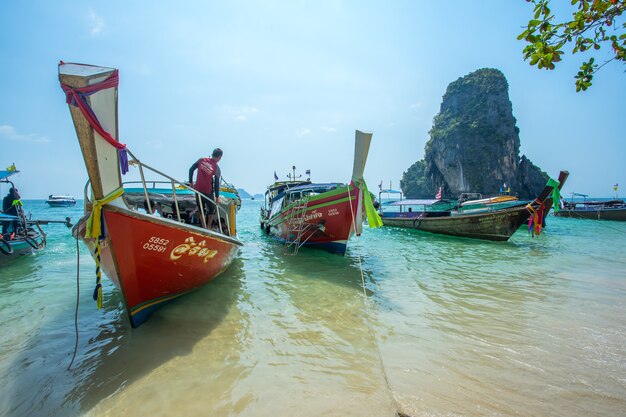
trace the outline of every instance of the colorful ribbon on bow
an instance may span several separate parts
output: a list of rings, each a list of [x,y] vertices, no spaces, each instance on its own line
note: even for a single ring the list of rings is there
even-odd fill
[[[377,228],[382,226],[383,224],[382,220],[379,215],[375,208],[374,208],[372,200],[366,184],[364,180],[362,180],[363,194],[364,205],[366,212],[368,223],[370,228]]]
[[[551,178],[547,182],[546,186],[551,186],[553,187],[552,196],[554,212],[558,212],[559,210],[560,194],[559,185],[560,187],[560,182]]]
[[[120,187],[99,200],[95,200],[92,205],[92,210],[86,224],[86,228],[85,237],[90,238],[99,239],[101,232],[101,226],[102,206],[114,200],[119,197],[124,193],[124,189]]]
[[[66,102],[69,104],[79,108],[81,112],[90,125],[100,136],[117,149],[120,159],[120,167],[123,175],[128,172],[128,159],[126,149],[126,145],[119,142],[108,132],[103,128],[95,114],[87,102],[86,97],[91,95],[99,91],[110,88],[117,87],[119,83],[119,75],[118,70],[114,70],[111,75],[101,82],[84,87],[76,88],[63,84],[60,85],[66,96]]]

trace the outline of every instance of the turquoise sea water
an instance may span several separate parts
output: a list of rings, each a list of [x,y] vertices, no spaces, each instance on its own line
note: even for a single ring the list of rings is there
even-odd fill
[[[507,243],[482,242],[390,228],[366,229],[361,237],[351,239],[346,257],[303,248],[296,256],[283,256],[283,246],[263,234],[257,222],[260,201],[245,200],[240,211],[239,234],[245,244],[237,261],[224,274],[200,290],[164,307],[139,329],[131,329],[118,291],[105,279],[103,310],[97,310],[91,297],[95,281],[94,262],[81,243],[78,269],[76,242],[64,225],[47,225],[48,247],[35,255],[22,258],[0,269],[0,416],[392,416],[398,411],[413,416],[626,416],[626,223],[548,217],[548,230],[534,240],[522,229]],[[26,201],[26,210],[39,218],[79,220],[83,207],[51,209],[42,201]],[[77,357],[68,371],[75,343],[74,317],[77,268],[80,272]]]

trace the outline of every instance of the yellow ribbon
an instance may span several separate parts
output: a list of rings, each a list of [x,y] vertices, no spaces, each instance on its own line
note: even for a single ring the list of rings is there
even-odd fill
[[[101,229],[101,217],[102,207],[106,204],[114,200],[119,197],[124,193],[124,189],[120,187],[99,200],[95,200],[92,205],[92,210],[86,224],[86,233],[85,237],[90,238],[99,238]]]
[[[12,206],[23,206],[23,204],[20,199],[15,199],[14,201],[13,199]]]

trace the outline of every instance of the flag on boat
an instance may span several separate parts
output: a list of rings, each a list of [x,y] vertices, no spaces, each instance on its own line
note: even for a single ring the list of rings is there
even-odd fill
[[[274,171],[274,179],[276,182],[279,178],[276,173],[276,171]]]
[[[6,168],[6,171],[11,172],[13,172],[17,170],[15,164],[13,163],[12,165]]]
[[[382,190],[382,188],[383,182],[382,179],[379,185],[379,190],[383,191]]]
[[[439,187],[439,189],[435,197],[436,200],[441,200],[442,198],[442,187]]]
[[[618,183],[615,183],[614,186],[614,191],[618,191]]]

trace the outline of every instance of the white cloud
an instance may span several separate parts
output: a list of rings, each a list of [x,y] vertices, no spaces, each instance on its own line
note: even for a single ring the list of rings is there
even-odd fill
[[[337,129],[333,127],[328,127],[324,126],[319,128],[321,129],[320,130],[326,133],[336,133],[337,131]]]
[[[418,109],[422,107],[422,103],[420,102],[416,102],[418,103],[415,103],[411,105],[410,104],[410,109],[413,110],[414,110]]]
[[[5,136],[11,136],[15,135],[15,128],[11,126],[7,125],[0,125],[0,135]]]
[[[8,125],[0,125],[0,136],[12,141],[26,142],[39,143],[47,143],[52,141],[44,136],[40,136],[33,134],[22,134],[18,133],[16,129],[12,126]]]
[[[104,28],[105,24],[103,19],[92,10],[91,9],[89,13],[90,23],[90,35],[95,36],[101,33]]]
[[[259,112],[259,109],[255,107],[243,106],[234,106],[224,105],[223,107],[226,112],[231,115],[236,120],[242,122],[246,122],[249,118],[249,117],[254,115]]]
[[[311,130],[307,128],[299,128],[296,133],[298,137],[302,137],[311,134]]]

